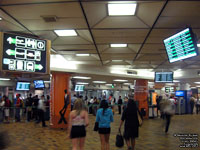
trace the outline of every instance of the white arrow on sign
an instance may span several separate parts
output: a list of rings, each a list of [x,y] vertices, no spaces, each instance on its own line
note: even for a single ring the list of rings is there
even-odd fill
[[[27,56],[32,57],[34,57],[34,54],[32,53],[28,53]]]
[[[40,63],[38,66],[39,71],[40,70],[44,69],[43,68],[43,67]]]
[[[10,49],[6,50],[6,53],[9,55],[13,54],[12,53],[12,51],[13,50]]]
[[[11,44],[13,40],[10,36],[7,40],[9,43],[10,44]]]

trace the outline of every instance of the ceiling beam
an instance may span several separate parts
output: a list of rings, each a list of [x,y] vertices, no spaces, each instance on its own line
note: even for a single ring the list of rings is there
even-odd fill
[[[95,47],[100,60],[103,67],[103,62],[99,51],[95,40],[90,26],[89,23],[89,22],[86,15],[85,11],[82,4],[81,0],[79,0],[79,3],[84,16],[85,20],[87,24],[87,26],[93,41]]]
[[[166,7],[169,1],[170,0],[166,0],[162,8],[157,17],[149,31],[144,40],[141,46],[133,60],[133,62],[136,60],[142,49],[144,45],[149,37],[151,33],[154,28],[154,27],[158,21],[158,20],[160,17],[162,13]]]
[[[18,20],[5,10],[4,9],[0,7],[0,10],[10,17],[11,18],[21,26],[26,30],[36,37],[39,37],[36,35],[24,25]],[[13,32],[13,31],[12,30],[12,32]]]

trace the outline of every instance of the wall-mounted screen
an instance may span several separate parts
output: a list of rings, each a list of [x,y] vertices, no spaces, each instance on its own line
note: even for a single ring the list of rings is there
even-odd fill
[[[19,91],[29,91],[30,89],[30,82],[17,82],[16,86],[16,90]]]
[[[180,97],[184,96],[184,91],[176,91],[175,94],[175,96]]]
[[[169,82],[168,83],[174,82],[173,81],[173,72],[155,72],[155,79],[154,77],[155,82],[160,83],[164,82],[163,83]]]
[[[196,40],[195,41],[193,33],[191,29],[192,28],[186,28],[186,29],[164,40],[164,45],[165,45],[168,57],[170,63],[195,56],[199,55],[198,54],[198,50]]]
[[[40,89],[45,88],[45,85],[43,80],[34,80],[34,85],[35,89]]]
[[[5,33],[4,32],[3,39],[3,55],[2,60],[3,60],[2,64],[2,68],[3,70],[12,71],[18,71],[31,72],[46,73],[46,53],[47,49],[46,42],[47,41],[34,38],[31,38],[13,34]]]
[[[80,91],[84,91],[85,86],[83,85],[76,85],[75,87],[75,91],[79,92]]]

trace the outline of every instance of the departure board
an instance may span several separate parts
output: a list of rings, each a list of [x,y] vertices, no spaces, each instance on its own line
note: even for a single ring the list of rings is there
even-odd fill
[[[11,71],[30,72],[46,73],[46,40],[42,40],[34,38],[26,37],[18,35],[6,33],[4,33],[3,38],[3,50],[2,65],[2,69],[4,70]]]
[[[159,83],[165,82],[163,83],[168,82],[173,82],[173,72],[155,72],[155,82],[161,82]]]
[[[191,28],[188,28],[184,30],[164,40],[164,42],[168,56],[169,60],[170,63],[195,56],[199,55],[198,54],[198,51],[197,44],[194,39],[194,37]]]

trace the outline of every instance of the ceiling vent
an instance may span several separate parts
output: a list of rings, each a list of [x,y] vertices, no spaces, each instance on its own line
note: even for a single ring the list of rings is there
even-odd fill
[[[137,71],[129,70],[127,70],[127,74],[137,75]]]
[[[56,22],[57,20],[57,16],[53,15],[47,15],[45,16],[41,16],[44,21],[48,23],[51,22]]]

